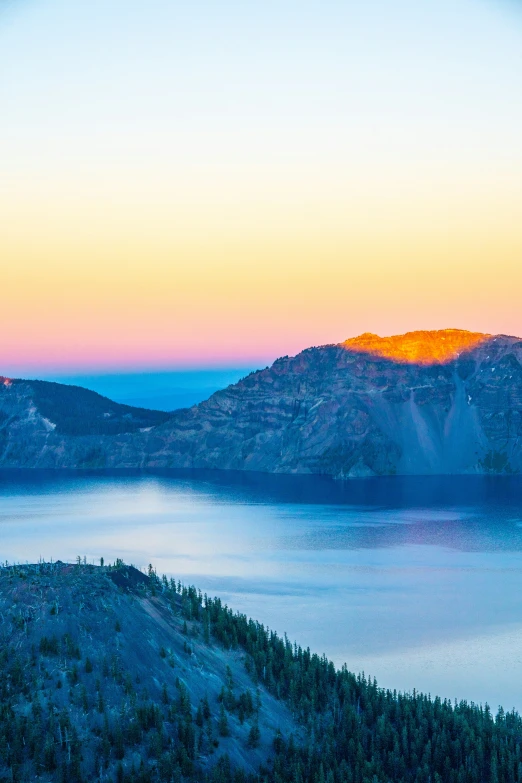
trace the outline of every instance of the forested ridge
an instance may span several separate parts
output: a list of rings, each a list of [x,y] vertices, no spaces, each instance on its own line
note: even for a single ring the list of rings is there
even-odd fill
[[[16,390],[27,393],[39,413],[55,426],[57,433],[72,436],[107,436],[140,431],[141,428],[154,427],[168,420],[171,414],[165,412],[135,407],[115,402],[97,393],[82,387],[48,381],[15,379],[9,381],[9,386]]]
[[[115,781],[119,783],[203,781],[210,783],[388,783],[514,783],[522,780],[522,721],[519,715],[463,702],[458,704],[416,693],[403,694],[379,688],[374,680],[335,667],[326,657],[311,653],[192,587],[157,575],[151,567],[147,576],[119,561],[112,566],[93,567],[79,561],[76,566],[44,564],[3,568],[0,572],[0,781]],[[156,622],[178,624],[180,647],[158,646],[151,637],[153,625],[134,629],[143,607]],[[212,693],[201,689],[195,678],[208,665],[203,651],[231,662],[203,683],[216,681]],[[144,671],[152,670],[154,679],[144,688]],[[279,704],[292,716],[287,720],[273,705]]]

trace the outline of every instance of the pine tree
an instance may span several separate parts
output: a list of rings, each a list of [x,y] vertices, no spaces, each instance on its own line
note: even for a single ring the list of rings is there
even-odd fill
[[[220,736],[224,737],[229,736],[230,733],[229,728],[227,716],[225,710],[223,703],[221,703],[220,708],[220,712],[218,722],[218,729]]]

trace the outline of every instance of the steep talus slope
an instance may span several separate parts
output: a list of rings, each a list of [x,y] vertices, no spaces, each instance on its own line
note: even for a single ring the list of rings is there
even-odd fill
[[[340,344],[307,349],[296,356],[279,358],[271,367],[252,374],[193,408],[176,411],[163,421],[140,420],[132,427],[88,434],[88,426],[78,434],[69,434],[62,428],[51,432],[43,408],[26,408],[23,416],[7,408],[17,393],[8,386],[0,387],[0,466],[81,467],[157,467],[212,468],[277,472],[321,473],[342,477],[377,475],[522,471],[522,341],[515,337],[485,335],[458,330],[415,332],[389,339],[367,334]]]
[[[394,339],[397,358],[393,358],[389,340],[383,340],[382,352],[376,337],[363,336],[362,344],[344,344],[307,349],[297,356],[280,358],[272,367],[253,374],[188,411],[181,411],[147,435],[146,447],[139,456],[129,438],[110,459],[130,466],[138,459],[150,466],[214,467],[282,472],[326,473],[341,477],[404,473],[519,472],[522,468],[522,343],[518,338],[482,335],[448,330],[438,333],[416,333],[421,344],[414,347],[411,335]],[[403,358],[406,352],[416,360]]]

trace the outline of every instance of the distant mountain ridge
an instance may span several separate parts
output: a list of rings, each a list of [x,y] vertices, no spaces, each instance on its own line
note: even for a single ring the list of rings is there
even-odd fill
[[[35,425],[37,414],[25,415],[26,431],[35,426],[32,449],[20,448],[10,432],[13,425],[5,420],[6,402],[13,390],[9,385],[0,387],[0,462],[1,466],[84,467],[212,468],[290,473],[321,473],[341,478],[395,474],[522,473],[522,340],[518,337],[482,334],[450,329],[430,332],[414,332],[388,339],[368,334],[341,343],[306,349],[296,356],[279,358],[271,367],[255,372],[190,409],[179,410],[161,420],[138,425],[143,420],[135,413],[136,426],[116,433],[69,435],[58,427],[41,435],[45,425]]]
[[[12,467],[24,467],[47,466],[88,467],[92,460],[89,455],[103,453],[104,439],[112,436],[135,432],[156,426],[170,418],[168,413],[133,407],[116,403],[96,393],[80,387],[45,381],[13,379],[0,376],[0,464]]]

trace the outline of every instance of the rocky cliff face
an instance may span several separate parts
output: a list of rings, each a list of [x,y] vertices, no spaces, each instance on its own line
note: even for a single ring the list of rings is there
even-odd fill
[[[368,334],[341,344],[307,349],[295,357],[282,357],[269,368],[256,372],[191,409],[174,412],[169,419],[145,432],[123,433],[95,438],[63,436],[53,432],[47,437],[47,455],[31,456],[30,463],[78,466],[77,451],[93,448],[97,467],[200,467],[278,472],[323,473],[341,477],[380,475],[488,472],[522,472],[522,341],[516,337],[483,335],[453,329],[436,332],[418,332],[390,339]],[[3,455],[2,464],[12,464],[13,457]]]

